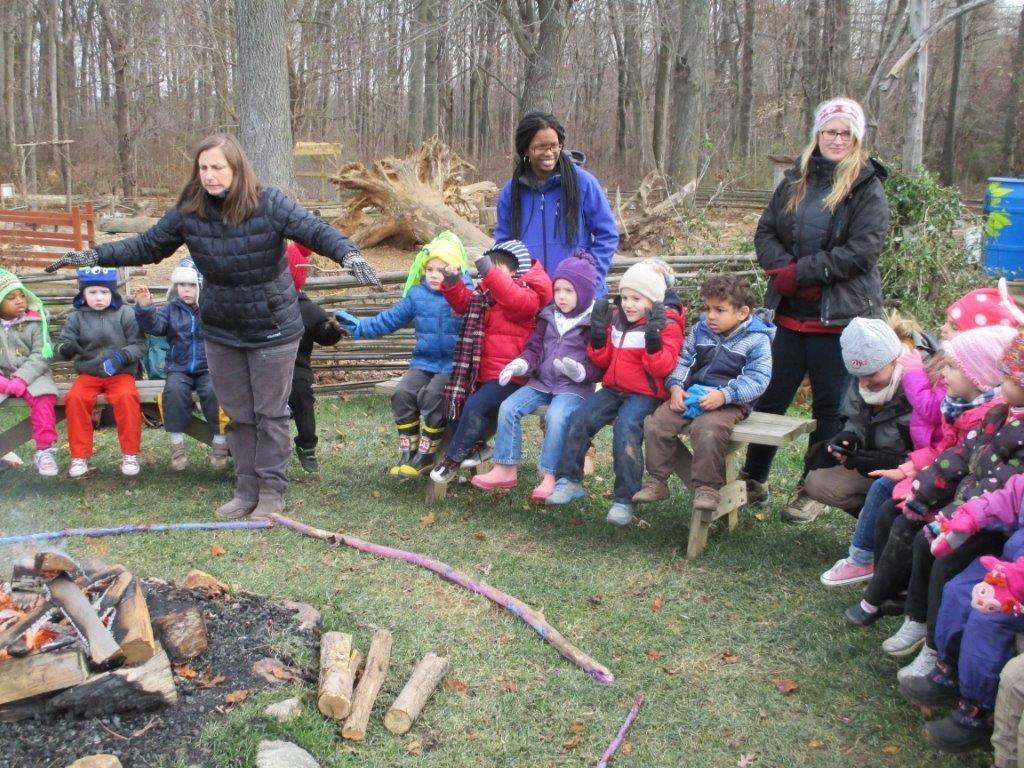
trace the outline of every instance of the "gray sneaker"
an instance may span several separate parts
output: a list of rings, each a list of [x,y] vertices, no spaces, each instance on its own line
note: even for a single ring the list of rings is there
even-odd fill
[[[938,659],[937,651],[930,648],[926,645],[922,645],[920,652],[910,664],[902,668],[897,671],[897,681],[902,682],[907,678],[923,677],[927,676],[935,666]]]
[[[556,481],[555,490],[543,501],[547,505],[563,505],[585,496],[586,492],[582,485],[571,481],[566,478],[561,478]]]
[[[250,514],[257,507],[257,501],[252,501],[235,497],[216,509],[214,513],[217,517],[224,519],[237,519]]]
[[[606,522],[619,526],[626,526],[632,523],[635,519],[632,505],[619,502],[615,502],[609,510],[606,516]]]
[[[271,514],[280,514],[284,511],[285,505],[285,501],[283,495],[277,491],[266,488],[261,488],[260,493],[259,500],[252,512],[251,517],[255,520],[265,519]]]
[[[925,642],[927,627],[925,623],[905,618],[904,622],[897,632],[882,642],[882,649],[891,656],[896,657],[908,656],[916,652]]]
[[[801,524],[812,522],[826,510],[827,506],[813,499],[801,489],[796,496],[789,502],[782,512],[783,519],[790,523]]]

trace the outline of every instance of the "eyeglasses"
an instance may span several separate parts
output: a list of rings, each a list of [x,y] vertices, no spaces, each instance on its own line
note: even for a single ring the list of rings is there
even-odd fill
[[[558,143],[553,144],[541,145],[533,145],[528,148],[530,153],[535,155],[556,154],[560,151],[562,145]]]
[[[838,131],[830,129],[821,131],[821,134],[827,141],[839,141],[846,142],[851,140],[853,134],[849,131]]]

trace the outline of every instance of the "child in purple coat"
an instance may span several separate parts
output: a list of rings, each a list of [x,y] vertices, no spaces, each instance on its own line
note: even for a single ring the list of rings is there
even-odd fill
[[[558,265],[553,279],[554,301],[540,312],[536,325],[521,355],[507,364],[499,376],[499,383],[504,384],[518,376],[531,375],[530,380],[502,403],[499,409],[493,468],[489,472],[472,477],[472,484],[482,489],[514,488],[517,484],[522,440],[521,419],[546,404],[545,435],[537,465],[543,479],[531,494],[531,500],[542,501],[552,492],[555,482],[555,470],[562,452],[570,416],[593,390],[604,372],[588,359],[586,352],[590,337],[590,315],[597,279],[596,267],[590,253],[578,250]]]

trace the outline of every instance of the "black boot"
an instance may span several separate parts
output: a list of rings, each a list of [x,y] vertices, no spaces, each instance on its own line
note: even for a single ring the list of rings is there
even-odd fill
[[[303,470],[310,474],[318,474],[319,468],[315,448],[303,448],[297,445],[295,449],[298,459]]]
[[[988,747],[993,730],[993,712],[974,703],[961,699],[952,713],[944,719],[925,723],[926,740],[933,746],[942,751],[955,754]]]
[[[435,428],[424,425],[416,454],[406,463],[398,468],[398,474],[409,477],[427,475],[433,467],[443,439],[445,427]]]
[[[414,453],[414,447],[417,442],[417,437],[419,433],[419,419],[405,423],[396,423],[399,437],[399,444],[400,456],[398,462],[389,469],[389,474],[396,475],[405,474],[401,471],[403,466],[409,463]]]
[[[959,686],[952,669],[948,664],[940,660],[936,664],[932,671],[922,677],[908,677],[899,682],[899,689],[902,695],[915,705],[932,707],[949,706],[956,705],[960,695]]]

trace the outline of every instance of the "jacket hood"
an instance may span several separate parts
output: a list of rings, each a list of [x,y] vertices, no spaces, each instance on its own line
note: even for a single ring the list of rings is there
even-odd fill
[[[770,340],[774,338],[777,328],[771,321],[774,315],[772,310],[761,308],[752,311],[751,315],[731,332],[727,338],[731,338],[743,333],[762,333],[768,336]],[[706,313],[700,313],[698,321],[708,332],[712,332],[706,322]]]

